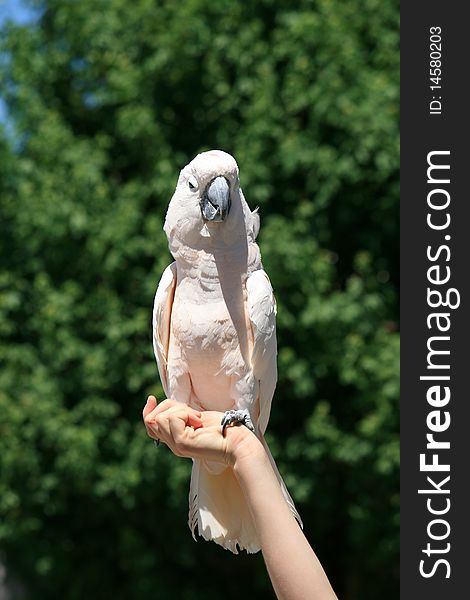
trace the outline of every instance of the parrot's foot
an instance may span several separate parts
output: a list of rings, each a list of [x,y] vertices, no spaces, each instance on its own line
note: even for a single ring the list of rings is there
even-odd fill
[[[232,410],[226,411],[223,417],[221,422],[222,428],[222,435],[226,427],[235,423],[245,425],[249,429],[254,432],[254,427],[248,409],[244,409],[242,410]]]

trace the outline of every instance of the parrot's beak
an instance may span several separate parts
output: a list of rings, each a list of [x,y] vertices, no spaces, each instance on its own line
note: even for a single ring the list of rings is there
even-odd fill
[[[209,183],[201,200],[201,210],[203,218],[207,221],[218,222],[224,221],[228,214],[229,214],[231,202],[230,197],[230,189],[229,184],[226,178],[222,176],[218,176]]]

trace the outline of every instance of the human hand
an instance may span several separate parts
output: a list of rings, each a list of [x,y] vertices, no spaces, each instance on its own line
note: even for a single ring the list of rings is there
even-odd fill
[[[197,411],[182,403],[171,400],[165,400],[158,404],[154,396],[149,396],[143,411],[143,419],[149,436],[155,439],[159,439],[167,445],[175,455],[220,462],[233,466],[236,462],[256,452],[264,452],[262,445],[253,433],[243,426],[227,427],[223,436],[221,426],[222,413],[217,411]]]
[[[221,419],[224,413],[213,411],[196,411],[185,404],[166,399],[158,404],[154,396],[149,396],[143,411],[143,418],[149,437],[162,440],[176,455],[223,463],[231,466],[248,503],[260,541],[261,547],[268,571],[278,598],[312,598],[337,600],[319,561],[296,522],[281,490],[278,478],[260,440],[244,426],[229,426],[222,435]],[[286,556],[295,556],[295,560],[285,560]]]

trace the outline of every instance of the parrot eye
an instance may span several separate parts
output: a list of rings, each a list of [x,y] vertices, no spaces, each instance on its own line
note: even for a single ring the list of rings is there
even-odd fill
[[[198,183],[195,177],[194,176],[190,176],[188,180],[188,186],[191,191],[196,191],[198,188]]]

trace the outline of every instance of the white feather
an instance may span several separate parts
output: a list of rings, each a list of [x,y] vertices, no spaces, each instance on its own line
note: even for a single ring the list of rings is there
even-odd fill
[[[246,284],[248,310],[253,334],[252,369],[255,377],[259,383],[259,408],[258,427],[264,435],[269,419],[272,400],[277,381],[277,352],[276,329],[276,304],[270,280],[264,270],[259,270],[252,273],[248,278]]]
[[[160,377],[165,394],[169,398],[168,383],[168,354],[170,337],[171,317],[172,308],[176,283],[176,262],[172,262],[163,273],[156,291],[154,302],[152,323],[153,327],[153,346]]]

